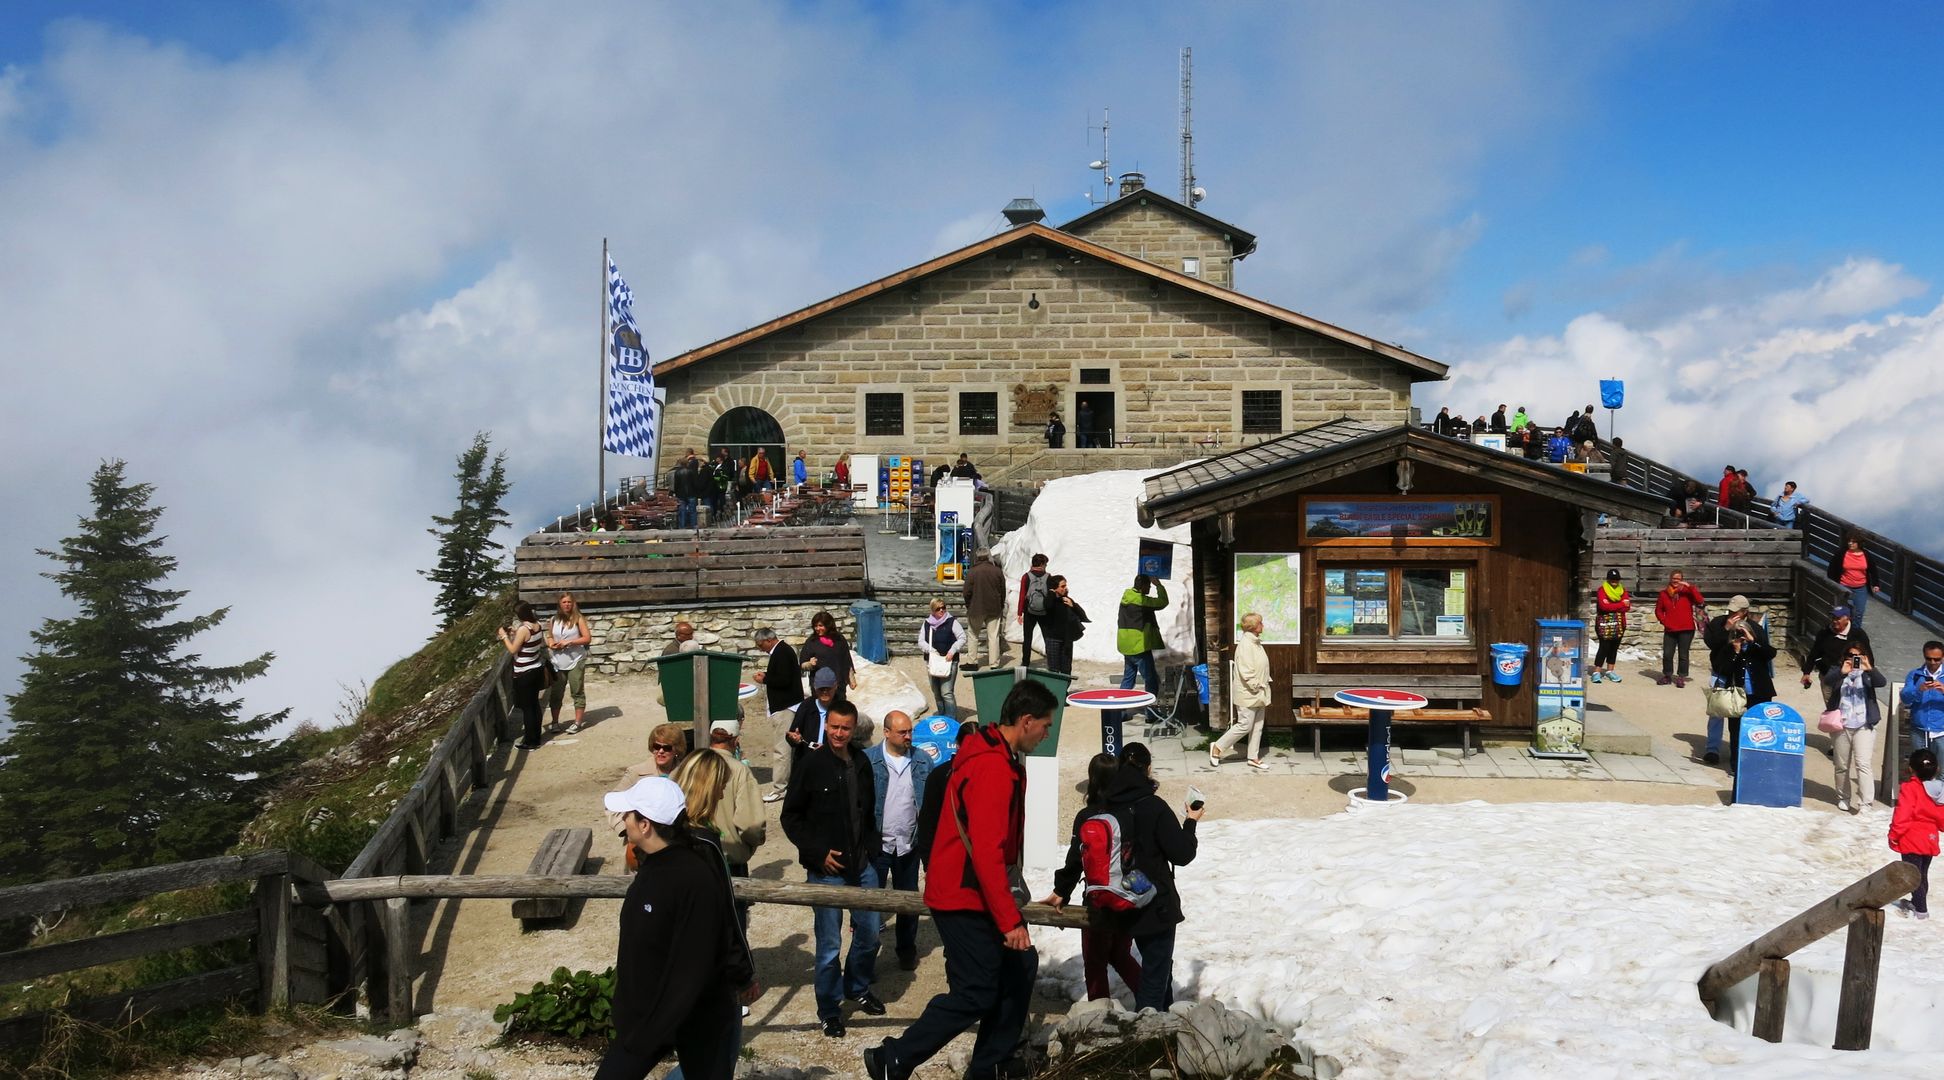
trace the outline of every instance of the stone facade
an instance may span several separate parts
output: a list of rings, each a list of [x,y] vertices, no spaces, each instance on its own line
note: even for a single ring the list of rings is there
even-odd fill
[[[682,609],[611,608],[587,611],[593,639],[588,651],[591,669],[604,674],[657,672],[654,660],[673,637],[674,623],[685,619],[696,626],[696,640],[712,651],[754,653],[753,631],[760,626],[771,626],[783,640],[796,646],[809,635],[811,618],[818,610],[828,610],[847,639],[856,642],[856,625],[847,605],[826,607],[818,604],[795,603]]]
[[[1229,289],[1236,288],[1232,237],[1206,225],[1180,217],[1147,200],[1140,192],[1127,197],[1138,204],[1110,216],[1070,229],[1074,235],[1169,269],[1192,274],[1210,283]],[[1184,265],[1184,257],[1200,260],[1194,269]]]
[[[790,453],[802,448],[820,474],[842,453],[912,454],[934,462],[963,451],[978,459],[1036,443],[1052,407],[1075,429],[1076,392],[1112,393],[1114,415],[1098,419],[1125,439],[1184,443],[1213,436],[1231,444],[1242,431],[1243,391],[1273,391],[1282,416],[1265,437],[1347,415],[1389,423],[1407,421],[1412,380],[1404,364],[1037,239],[1027,239],[663,375],[669,393],[661,445],[671,462],[686,446],[705,452],[716,419],[735,406],[755,406],[776,418]],[[867,394],[897,395],[902,434],[866,433]],[[984,403],[996,405],[996,431],[964,434],[960,409]]]

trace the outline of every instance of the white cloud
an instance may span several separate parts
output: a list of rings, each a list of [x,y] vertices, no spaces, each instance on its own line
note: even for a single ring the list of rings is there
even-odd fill
[[[1638,31],[1629,25],[1561,28],[1517,5],[1183,11],[1105,22],[1083,9],[1038,15],[1038,41],[1094,40],[1090,50],[1030,50],[1010,17],[981,9],[582,4],[564,16],[556,6],[489,0],[438,20],[361,5],[304,6],[292,40],[225,62],[82,22],[63,23],[42,62],[0,74],[0,423],[9,451],[0,455],[0,603],[18,616],[0,636],[0,686],[12,681],[30,624],[61,606],[31,550],[54,544],[84,507],[85,478],[101,457],[127,457],[134,477],[156,483],[192,605],[235,609],[202,651],[218,660],[274,648],[279,664],[246,694],[252,707],[327,715],[339,684],[371,676],[430,632],[427,519],[450,503],[452,458],[482,428],[510,455],[515,518],[528,525],[588,498],[599,242],[609,237],[658,356],[673,354],[918,261],[977,234],[1014,195],[1080,190],[1088,180],[1080,117],[1115,103],[1117,162],[1172,173],[1175,48],[1193,33],[1207,209],[1265,237],[1241,279],[1255,293],[1380,335],[1433,299],[1484,225],[1467,202],[1481,161],[1560,118],[1602,56]]]
[[[1944,550],[1944,522],[1933,511],[1944,491],[1944,480],[1928,467],[1937,417],[1933,388],[1944,382],[1944,302],[1915,315],[1884,310],[1928,290],[1895,265],[1855,257],[1804,284],[1728,303],[1708,302],[1649,324],[1598,312],[1577,316],[1556,336],[1515,338],[1456,357],[1450,385],[1420,390],[1421,404],[1455,403],[1469,416],[1513,397],[1548,424],[1596,398],[1597,379],[1618,376],[1626,381],[1627,400],[1617,417],[1618,432],[1636,451],[1704,477],[1714,477],[1725,463],[1748,469],[1759,490],[1772,495],[1789,479],[1831,511],[1930,551]]]

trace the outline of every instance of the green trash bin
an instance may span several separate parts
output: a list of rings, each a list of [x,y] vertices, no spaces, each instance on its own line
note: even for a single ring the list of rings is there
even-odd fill
[[[1042,669],[1013,667],[982,670],[968,674],[973,682],[976,713],[981,723],[996,723],[1002,712],[1004,700],[1017,682],[1027,679],[1040,683],[1054,695],[1055,703],[1052,727],[1047,738],[1029,755],[1036,757],[1056,757],[1068,687],[1074,680],[1073,676]]]
[[[655,657],[666,716],[669,722],[689,725],[690,748],[707,745],[706,724],[714,721],[738,719],[740,712],[738,693],[745,657],[740,654],[698,650]],[[703,672],[698,682],[698,667]]]

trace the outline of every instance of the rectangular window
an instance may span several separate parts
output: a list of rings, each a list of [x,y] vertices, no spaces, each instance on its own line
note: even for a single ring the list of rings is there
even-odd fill
[[[959,397],[958,434],[967,436],[982,435],[997,435],[999,431],[998,408],[998,394],[994,392],[961,392]]]
[[[1469,605],[1472,569],[1468,567],[1331,567],[1323,569],[1324,617],[1324,641],[1436,641],[1442,644],[1465,644],[1471,640]]]
[[[865,436],[901,436],[905,435],[904,395],[900,393],[866,393],[865,398]]]
[[[1182,262],[1182,272],[1186,275],[1199,277],[1201,270],[1201,261],[1199,257],[1183,257]]]
[[[1242,390],[1241,395],[1241,431],[1245,434],[1281,434],[1283,430],[1282,402],[1283,395],[1281,390]]]
[[[1081,368],[1079,382],[1088,385],[1109,385],[1112,381],[1111,369],[1105,368]]]

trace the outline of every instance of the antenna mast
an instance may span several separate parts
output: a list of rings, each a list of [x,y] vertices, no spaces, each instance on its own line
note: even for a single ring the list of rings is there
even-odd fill
[[[1192,47],[1182,47],[1180,64],[1180,129],[1181,151],[1180,203],[1193,208],[1203,197],[1196,187],[1193,160],[1192,109]]]
[[[1115,194],[1114,189],[1115,179],[1112,174],[1109,147],[1110,124],[1108,107],[1103,107],[1103,119],[1100,129],[1102,141],[1102,153],[1101,158],[1090,163],[1089,168],[1100,172],[1105,190],[1101,203],[1113,201]],[[1095,201],[1091,188],[1087,194],[1090,204]]]

